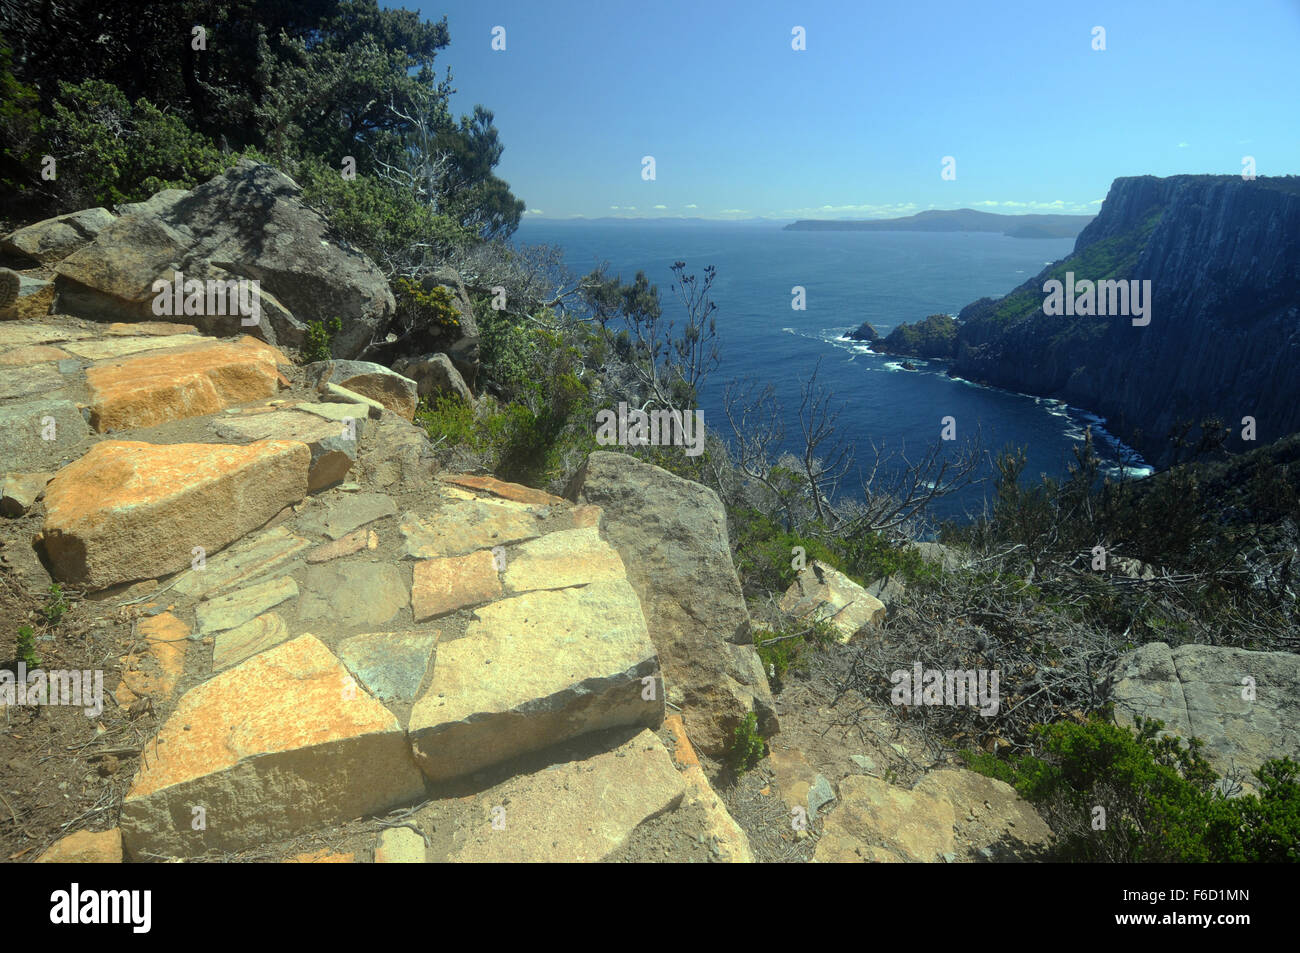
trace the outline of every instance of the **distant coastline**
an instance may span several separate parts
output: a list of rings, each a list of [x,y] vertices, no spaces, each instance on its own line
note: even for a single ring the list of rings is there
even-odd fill
[[[982,212],[971,209],[929,210],[902,218],[867,220],[799,220],[785,226],[784,230],[831,231],[920,231],[943,232],[994,232],[1017,238],[1074,238],[1096,217],[1084,215],[1040,214],[1007,215]]]

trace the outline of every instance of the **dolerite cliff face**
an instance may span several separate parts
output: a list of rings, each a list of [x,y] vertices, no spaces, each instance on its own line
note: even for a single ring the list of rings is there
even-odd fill
[[[1216,416],[1231,428],[1230,449],[1249,449],[1300,429],[1300,176],[1244,180],[1235,176],[1141,177],[1115,179],[1098,217],[1079,235],[1072,255],[1052,265],[1002,299],[981,299],[961,311],[953,375],[1017,391],[1057,397],[1105,416],[1110,429],[1158,466],[1170,460],[1169,431],[1178,421]],[[1044,282],[1064,279],[1072,271],[1075,280],[1151,280],[1150,323],[1135,327],[1130,316],[1048,316],[1043,312]],[[1243,443],[1240,438],[1245,415],[1257,421],[1258,443]]]

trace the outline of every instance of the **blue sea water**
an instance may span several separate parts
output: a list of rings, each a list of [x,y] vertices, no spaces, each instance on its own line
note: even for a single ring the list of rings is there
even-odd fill
[[[819,367],[818,379],[843,407],[837,434],[865,465],[873,445],[906,450],[910,458],[940,439],[942,417],[954,417],[959,441],[979,429],[986,450],[1022,445],[1027,451],[1026,479],[1062,474],[1089,425],[1102,459],[1117,469],[1120,447],[1096,416],[1056,401],[997,390],[948,377],[943,363],[914,361],[917,371],[904,370],[900,358],[872,353],[866,345],[846,339],[845,334],[868,320],[882,336],[898,325],[936,313],[953,313],[982,296],[1001,296],[1072,250],[1073,239],[1016,239],[989,233],[859,232],[783,231],[779,225],[739,223],[670,224],[525,222],[516,233],[516,243],[559,245],[569,268],[582,275],[601,262],[628,281],[641,269],[659,288],[669,317],[682,314],[670,292],[672,262],[682,259],[700,277],[706,264],[718,269],[712,289],[722,360],[699,395],[706,425],[730,437],[721,407],[727,381],[772,383],[783,408],[788,449],[798,449],[800,385]],[[936,503],[931,514],[936,519],[961,519],[978,512],[992,487],[986,482]],[[794,286],[806,288],[806,310],[792,309]],[[859,484],[850,478],[844,492],[854,492]],[[1150,472],[1140,465],[1131,474]]]

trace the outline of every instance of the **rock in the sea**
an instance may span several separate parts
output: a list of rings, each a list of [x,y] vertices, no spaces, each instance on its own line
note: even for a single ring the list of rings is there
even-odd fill
[[[693,743],[711,756],[726,750],[733,730],[750,711],[756,711],[763,734],[776,734],[778,726],[768,682],[752,643],[749,615],[731,558],[724,508],[713,490],[626,455],[601,451],[590,455],[564,494],[576,502],[595,504],[603,509],[602,532],[622,557],[630,581],[639,597],[649,630],[663,664],[669,701],[683,711],[685,727]]]
[[[342,358],[354,357],[384,329],[396,306],[383,274],[362,252],[332,239],[324,217],[302,203],[300,187],[289,177],[267,165],[243,159],[232,168],[175,200],[142,203],[104,229],[93,242],[63,260],[55,269],[58,312],[94,319],[127,321],[155,319],[153,281],[172,282],[178,267],[185,279],[232,281],[246,279],[260,282],[260,322],[254,326],[243,326],[241,316],[209,305],[206,294],[199,306],[200,314],[185,314],[183,319],[210,334],[251,333],[277,345],[302,346],[307,322],[342,318],[343,328],[333,339],[333,354]]]
[[[868,322],[863,322],[859,327],[847,335],[850,339],[870,343],[882,339],[873,325]]]

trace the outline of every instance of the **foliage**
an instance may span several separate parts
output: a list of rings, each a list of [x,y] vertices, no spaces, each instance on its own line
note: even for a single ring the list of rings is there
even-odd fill
[[[957,335],[957,324],[952,316],[944,314],[933,314],[914,324],[901,324],[891,332],[876,349],[893,354],[914,356],[926,359],[946,359],[954,357]]]
[[[1024,755],[1004,760],[988,754],[966,754],[971,768],[1011,784],[1045,816],[1058,838],[1056,850],[1062,860],[1099,862],[1271,862],[1300,860],[1300,766],[1287,759],[1269,761],[1255,772],[1260,794],[1228,799],[1212,787],[1216,775],[1200,753],[1201,744],[1196,738],[1185,744],[1173,736],[1160,736],[1162,723],[1142,720],[1135,732],[1097,717],[1082,724],[1065,721],[1041,727],[1042,755]],[[1104,828],[1099,828],[1099,807],[1104,809]]]
[[[49,625],[57,625],[69,608],[60,583],[52,583],[48,589],[48,596],[43,612]]]
[[[754,712],[748,712],[733,732],[732,740],[727,753],[727,761],[737,776],[743,774],[756,765],[766,752],[766,744],[757,727],[757,718]]]
[[[302,360],[305,364],[332,360],[332,344],[334,336],[342,331],[342,322],[340,318],[334,317],[327,322],[317,321],[307,321],[306,339],[302,353]]]
[[[819,620],[811,623],[799,622],[772,631],[757,629],[753,632],[754,645],[764,670],[767,674],[773,691],[779,692],[782,688],[785,677],[792,667],[801,668],[800,663],[806,661],[808,650],[823,649],[837,642],[837,631],[828,620]]]
[[[25,625],[18,627],[16,643],[16,660],[26,665],[28,669],[39,667],[41,663],[40,657],[36,654],[34,630],[31,626]]]
[[[460,315],[455,306],[453,297],[446,287],[434,284],[426,290],[408,278],[398,278],[392,283],[397,305],[396,319],[398,324],[409,333],[416,328],[422,334],[436,339],[453,340],[460,334]]]

